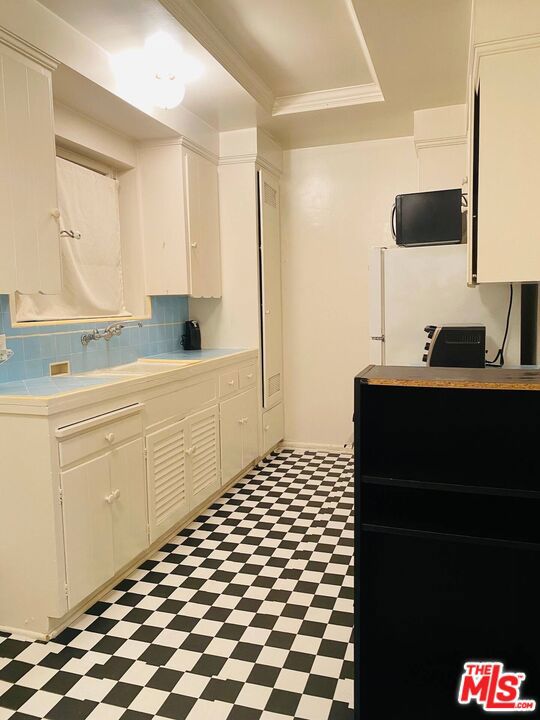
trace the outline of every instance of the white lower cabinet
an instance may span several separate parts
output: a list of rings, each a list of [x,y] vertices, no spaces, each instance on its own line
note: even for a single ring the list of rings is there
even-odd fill
[[[146,527],[146,506],[142,439],[140,438],[109,450],[104,454],[81,463],[61,473],[68,604],[71,609],[102,585],[148,546]]]
[[[187,419],[189,444],[188,453],[188,465],[190,496],[190,509],[194,509],[220,488],[219,418],[218,406],[209,409],[196,414]]]
[[[148,435],[146,439],[150,532],[150,538],[152,542],[160,537],[220,487],[219,429],[219,419],[218,408],[214,406]]]
[[[221,431],[221,449],[222,483],[226,483],[239,473],[258,457],[258,400],[256,387],[221,403],[220,409]]]
[[[188,512],[189,506],[186,481],[186,420],[172,424],[160,430],[146,435],[147,473],[149,512],[150,540],[152,542],[162,535]]]

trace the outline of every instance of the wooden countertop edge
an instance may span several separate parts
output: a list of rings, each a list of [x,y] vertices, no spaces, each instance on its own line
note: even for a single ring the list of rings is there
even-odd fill
[[[369,378],[363,377],[361,381],[370,385],[414,387],[439,388],[470,389],[495,390],[519,390],[540,391],[540,382],[536,383],[528,382],[515,383],[507,382],[483,382],[459,380],[452,381],[448,379],[444,380],[399,379]]]

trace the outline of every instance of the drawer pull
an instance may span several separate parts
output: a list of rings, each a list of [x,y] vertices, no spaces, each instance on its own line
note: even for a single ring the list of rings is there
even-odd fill
[[[115,500],[119,498],[121,493],[120,494],[120,489],[115,489],[112,494]]]
[[[106,441],[110,444],[114,443],[115,439],[115,434],[111,432],[111,433],[106,434],[105,437]]]
[[[113,493],[109,494],[110,495],[105,496],[105,500],[108,504],[112,504],[115,498]]]
[[[248,418],[246,417],[242,418],[241,418],[238,420],[239,424],[246,424],[248,422]]]

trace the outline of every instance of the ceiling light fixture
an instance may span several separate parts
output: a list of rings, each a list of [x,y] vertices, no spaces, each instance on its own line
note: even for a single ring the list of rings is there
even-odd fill
[[[141,107],[155,106],[164,109],[172,109],[181,103],[185,94],[185,84],[199,78],[202,73],[202,65],[194,58],[184,53],[181,47],[167,32],[157,32],[146,40],[144,48],[123,52],[115,58],[115,69],[119,89],[123,96]]]

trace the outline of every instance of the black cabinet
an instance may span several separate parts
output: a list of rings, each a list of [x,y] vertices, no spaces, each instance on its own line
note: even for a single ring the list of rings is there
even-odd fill
[[[458,705],[458,688],[464,664],[469,661],[500,661],[510,670],[526,673],[521,697],[540,700],[540,593],[536,576],[540,565],[540,393],[533,391],[491,388],[475,389],[370,384],[363,375],[356,378],[355,401],[356,544],[355,563],[356,717],[362,720],[454,720],[492,716],[509,717],[508,713],[486,712],[476,703]]]

